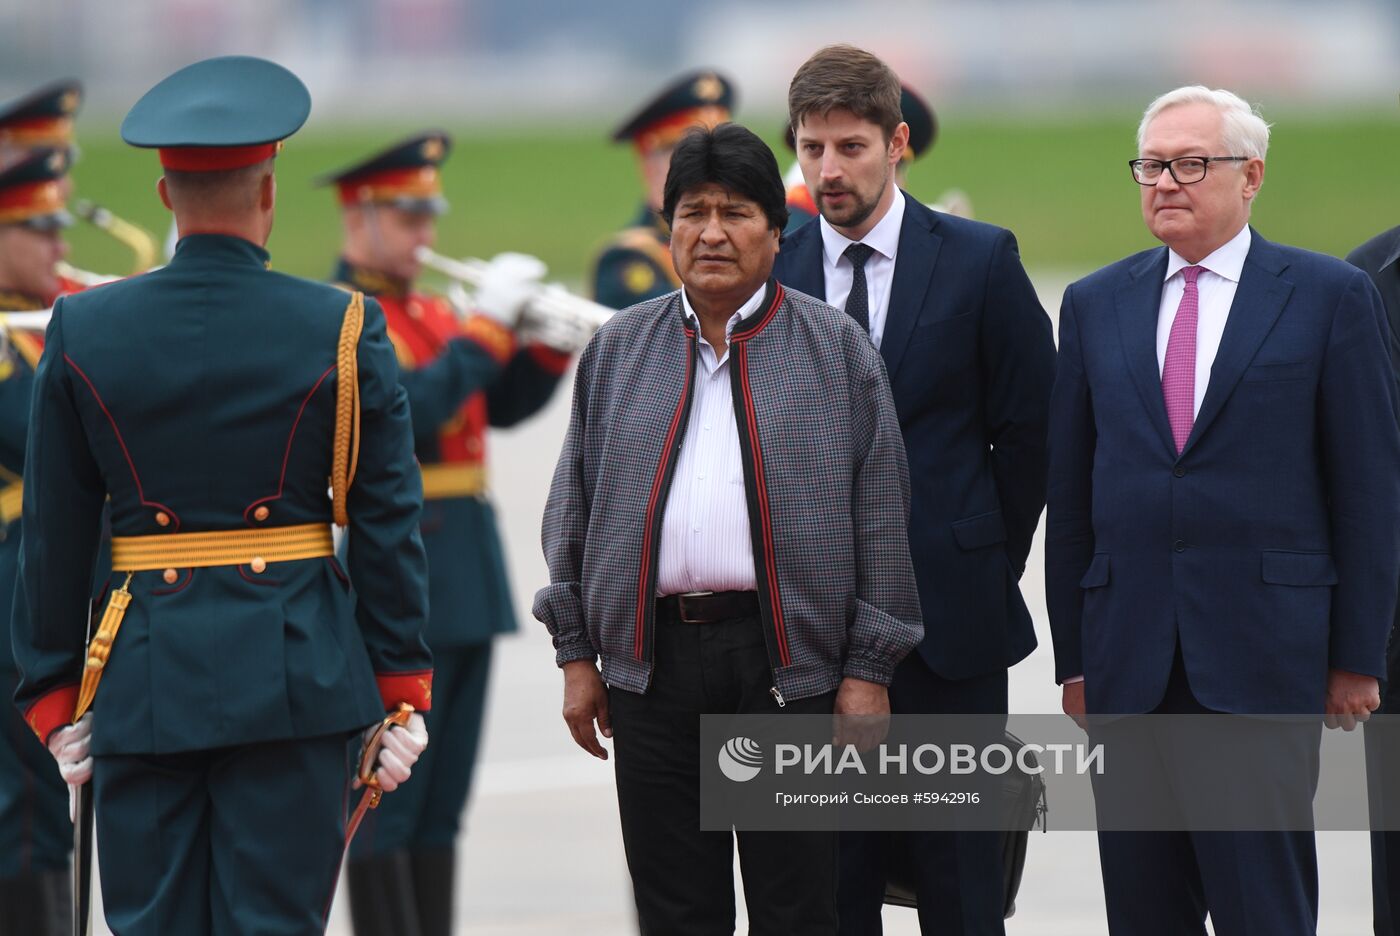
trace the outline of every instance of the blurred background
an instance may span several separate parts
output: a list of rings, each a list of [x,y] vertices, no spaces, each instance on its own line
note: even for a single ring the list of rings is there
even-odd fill
[[[976,218],[1011,228],[1052,318],[1065,283],[1148,245],[1128,168],[1139,114],[1155,94],[1187,82],[1231,88],[1258,105],[1274,127],[1266,180],[1253,220],[1265,237],[1339,255],[1400,220],[1400,4],[1393,0],[1186,0],[1157,4],[1083,0],[722,0],[705,4],[652,0],[134,0],[0,0],[0,100],[67,75],[84,80],[88,96],[78,124],[77,192],[162,236],[170,223],[155,195],[156,157],[121,145],[116,130],[124,112],[146,88],[177,67],[214,54],[247,53],[273,58],[297,72],[313,91],[313,116],[280,156],[278,221],[270,246],[276,268],[316,278],[328,276],[339,245],[334,195],[309,181],[422,127],[442,127],[457,139],[443,179],[453,209],[440,224],[438,251],[460,257],[517,249],[543,257],[555,278],[586,291],[596,250],[635,215],[643,194],[631,148],[607,142],[612,128],[673,77],[688,68],[713,67],[732,77],[738,88],[737,118],[771,142],[784,169],[793,161],[782,145],[787,80],[808,54],[827,42],[852,41],[882,56],[933,105],[940,122],[938,141],[910,172],[909,190],[927,202],[953,186],[968,193]],[[538,548],[539,520],[566,419],[567,384],[545,412],[521,428],[493,437],[492,483],[508,551],[522,633],[498,645],[486,736],[459,866],[459,928],[472,934],[613,934],[634,931],[610,768],[575,749],[558,715],[560,684],[544,629],[529,617],[530,598],[547,579]],[[1092,833],[1035,834],[1011,936],[1103,933],[1102,897]],[[1321,835],[1322,934],[1348,936],[1370,932],[1369,860],[1364,834]],[[1042,636],[1040,649],[1011,673],[1013,712],[1058,711],[1037,552],[1023,584]],[[82,225],[72,230],[72,262],[91,270],[124,273],[130,256],[104,235]],[[916,933],[911,912],[889,911],[887,933]],[[335,909],[330,933],[349,934],[343,908]]]
[[[1177,0],[1165,5],[1098,0],[719,0],[703,4],[644,0],[188,0],[3,0],[0,4],[0,97],[13,96],[44,81],[73,74],[88,85],[78,133],[83,155],[75,171],[79,193],[163,234],[167,221],[154,193],[155,157],[122,147],[115,130],[128,106],[159,77],[201,57],[238,52],[272,57],[296,71],[313,91],[313,115],[279,160],[280,221],[271,246],[278,268],[323,277],[333,257],[338,224],[331,192],[312,189],[309,180],[415,128],[441,125],[457,137],[444,182],[454,207],[440,230],[444,253],[483,255],[511,248],[538,254],[564,280],[585,281],[592,253],[612,231],[627,224],[641,196],[631,149],[607,142],[611,128],[675,74],[692,67],[714,67],[732,77],[738,88],[737,117],[774,144],[785,167],[791,160],[781,144],[787,82],[797,66],[822,43],[848,40],[876,51],[931,102],[940,120],[939,139],[911,171],[910,189],[927,201],[952,185],[967,191],[977,216],[1015,230],[1030,268],[1079,273],[1147,245],[1128,171],[1137,116],[1155,93],[1190,81],[1231,88],[1258,105],[1274,126],[1274,146],[1255,222],[1274,239],[1339,254],[1395,221],[1400,177],[1392,168],[1400,137],[1400,4],[1390,0]],[[80,229],[74,232],[74,259],[91,270],[126,261],[117,247]]]

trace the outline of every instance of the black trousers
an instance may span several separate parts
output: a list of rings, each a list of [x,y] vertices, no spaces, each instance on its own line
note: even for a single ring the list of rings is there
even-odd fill
[[[915,886],[921,933],[932,936],[1003,936],[1004,877],[1001,833],[994,831],[913,831],[901,833],[879,832],[841,832],[839,908],[841,936],[878,936],[882,931],[882,910],[889,860],[899,860]],[[893,714],[935,714],[1006,715],[1008,708],[1008,678],[1006,669],[965,680],[948,680],[934,674],[918,653],[913,651],[897,667],[890,691]]]
[[[624,845],[634,889],[641,933],[645,936],[716,936],[734,933],[733,833],[703,832],[699,829],[700,718],[701,714],[827,714],[833,711],[835,693],[789,702],[781,710],[768,691],[773,683],[759,619],[750,617],[697,625],[658,618],[655,635],[655,669],[650,690],[644,696],[616,688],[609,691],[617,788]],[[738,832],[737,837],[745,898],[753,936],[834,936],[837,930],[836,889],[837,859],[835,832]]]
[[[1315,936],[1318,911],[1318,873],[1314,834],[1309,831],[1100,831],[1098,839],[1110,936],[1204,936],[1207,912],[1217,936]],[[1257,729],[1258,737],[1277,750],[1287,744],[1299,760],[1311,760],[1308,770],[1280,779],[1275,786],[1257,791],[1257,797],[1283,815],[1292,815],[1298,807],[1308,810],[1317,785],[1320,729],[1302,731],[1294,725],[1270,729],[1266,722]],[[1115,780],[1118,788],[1107,788],[1095,778],[1096,804],[1103,816],[1107,797],[1135,795],[1133,788],[1152,789],[1153,802],[1168,800],[1159,787],[1195,789],[1172,770],[1186,759],[1175,756],[1171,743],[1157,746],[1160,763],[1159,773],[1136,780],[1119,772]],[[1209,714],[1191,692],[1179,646],[1165,696],[1154,713],[1170,715]],[[1110,758],[1123,762],[1114,751],[1113,724],[1093,730],[1109,743]],[[1177,808],[1190,811],[1192,803],[1177,803]],[[1146,762],[1144,752],[1138,751],[1137,763]]]

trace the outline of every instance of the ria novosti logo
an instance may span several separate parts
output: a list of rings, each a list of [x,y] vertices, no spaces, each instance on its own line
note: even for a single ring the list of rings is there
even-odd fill
[[[729,779],[736,782],[746,782],[757,776],[761,769],[763,762],[762,749],[758,743],[746,737],[736,737],[724,744],[719,752],[718,761],[722,773]]]

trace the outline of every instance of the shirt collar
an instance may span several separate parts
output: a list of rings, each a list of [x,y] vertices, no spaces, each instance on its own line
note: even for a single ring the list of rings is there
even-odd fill
[[[1251,245],[1251,229],[1247,223],[1233,238],[1204,258],[1198,264],[1191,264],[1174,251],[1169,249],[1169,260],[1165,280],[1169,280],[1184,267],[1195,265],[1237,284],[1242,274],[1242,269]]]
[[[768,283],[765,281],[753,296],[742,305],[730,318],[726,324],[726,340],[731,335],[735,326],[745,319],[749,318],[759,309],[767,290]],[[684,314],[687,321],[696,324],[698,331],[698,315],[693,309],[688,300],[685,289],[682,287],[681,294]]]
[[[860,242],[869,246],[875,251],[892,261],[896,258],[904,213],[905,198],[901,190],[896,186],[893,200],[885,214]],[[846,237],[829,224],[825,218],[819,216],[819,221],[825,257],[828,264],[834,266],[850,245],[857,242]]]

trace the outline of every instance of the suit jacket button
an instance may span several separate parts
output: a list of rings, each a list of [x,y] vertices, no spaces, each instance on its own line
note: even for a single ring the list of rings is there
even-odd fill
[[[1182,466],[1178,466],[1174,468],[1173,474],[1177,478],[1181,478],[1186,475],[1186,471]]]
[[[261,557],[254,557],[251,562],[250,565],[251,570],[256,574],[262,574],[266,569],[266,561]]]
[[[173,568],[166,568],[163,573],[163,579],[166,584],[172,585],[176,583],[179,577],[177,570]]]
[[[259,522],[264,521],[270,516],[270,510],[266,505],[257,507],[253,514],[254,519]]]
[[[154,519],[157,524],[162,527],[165,527],[169,525],[171,521],[170,517],[165,511],[158,511],[155,515]]]
[[[1174,544],[1174,548],[1176,552],[1180,553],[1186,551],[1186,543],[1182,540],[1176,540]]]

